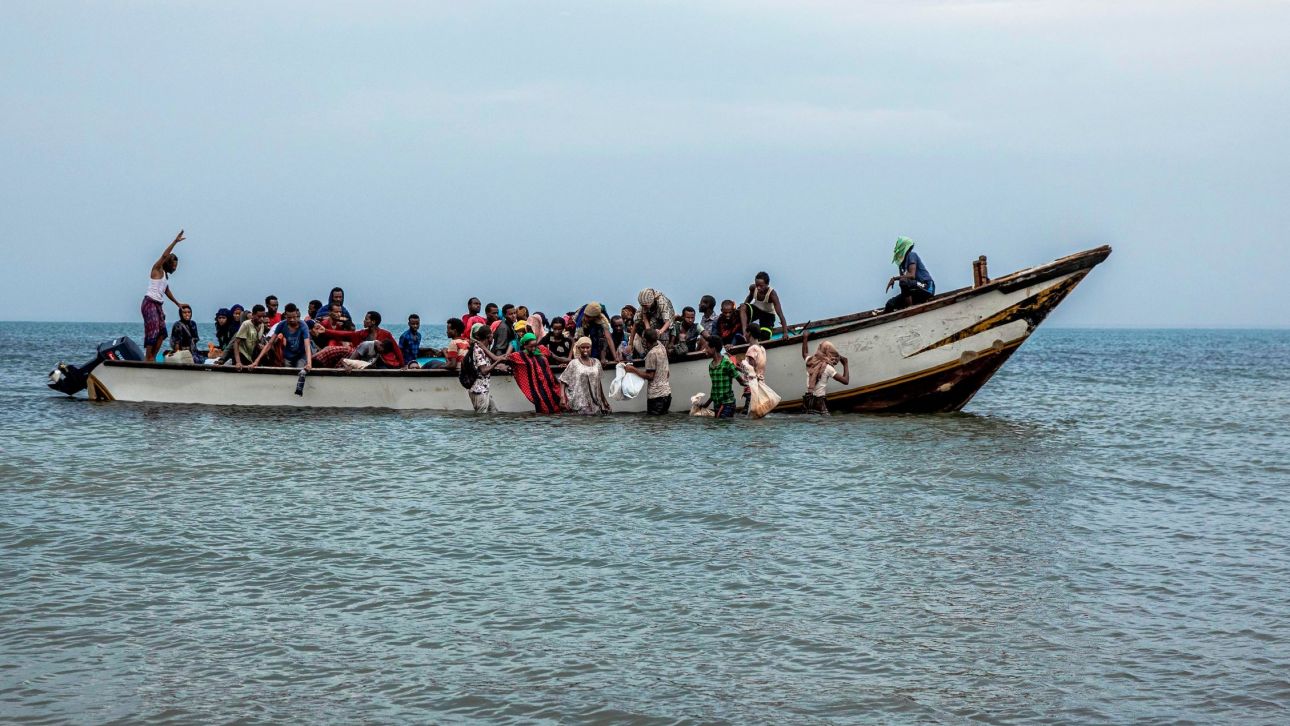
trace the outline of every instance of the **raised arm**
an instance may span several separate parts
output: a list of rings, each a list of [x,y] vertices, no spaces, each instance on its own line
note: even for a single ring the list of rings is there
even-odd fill
[[[171,242],[153,265],[153,272],[160,272],[164,263],[169,256],[173,251],[177,244],[185,239],[183,230],[181,229],[174,240]]]
[[[835,373],[834,380],[844,385],[849,384],[849,362],[847,357],[843,356],[839,356],[839,359],[843,367],[842,373]]]

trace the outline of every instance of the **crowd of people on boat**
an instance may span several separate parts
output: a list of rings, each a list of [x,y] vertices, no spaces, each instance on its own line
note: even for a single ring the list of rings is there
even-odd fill
[[[248,371],[262,367],[286,367],[306,371],[325,368],[353,370],[439,368],[455,372],[477,413],[497,411],[491,392],[491,375],[496,371],[508,372],[538,413],[606,414],[612,408],[603,386],[604,366],[622,364],[622,373],[643,378],[648,414],[661,415],[671,411],[670,364],[685,357],[707,358],[711,390],[701,407],[705,414],[728,418],[740,411],[756,417],[773,408],[780,398],[765,385],[766,343],[774,337],[800,336],[806,380],[803,408],[809,412],[827,414],[828,382],[850,383],[849,361],[826,339],[809,351],[810,325],[790,326],[768,272],[757,273],[741,303],[704,294],[695,306],[678,309],[666,293],[647,287],[615,314],[595,300],[561,314],[548,315],[521,305],[486,303],[471,296],[462,315],[445,321],[447,344],[441,348],[423,348],[420,316],[408,315],[406,329],[397,338],[383,326],[382,313],[370,309],[357,322],[346,306],[345,290],[333,287],[324,300],[309,300],[304,310],[271,294],[249,308],[237,303],[215,311],[215,340],[202,344],[191,306],[178,300],[169,284],[179,260],[174,248],[185,239],[182,230],[154,263],[141,309],[145,327],[145,360],[156,361],[168,339],[163,359],[167,363],[225,365]],[[892,254],[900,273],[889,280],[887,289],[899,285],[899,293],[885,304],[887,313],[922,302],[935,295],[935,284],[907,238],[900,237]],[[163,299],[168,298],[179,308],[179,320],[167,331]],[[734,346],[747,346],[740,360],[730,352]],[[742,407],[733,387],[736,382],[744,388]]]

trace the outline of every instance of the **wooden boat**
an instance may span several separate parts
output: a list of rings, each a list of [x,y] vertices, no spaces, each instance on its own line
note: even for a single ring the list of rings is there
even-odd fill
[[[829,405],[832,411],[899,412],[947,412],[960,410],[1080,281],[1112,252],[1105,245],[988,281],[979,278],[975,286],[942,293],[922,304],[888,314],[876,309],[811,323],[811,341],[830,340],[852,363],[849,385],[830,384]],[[312,371],[302,396],[295,395],[297,370],[269,367],[239,372],[235,368],[106,360],[86,372],[89,395],[93,400],[244,406],[413,409],[452,411],[470,411],[469,397],[452,372],[438,370]],[[766,383],[784,398],[777,411],[801,410],[806,378],[798,336],[767,342]],[[698,352],[670,364],[673,410],[687,412],[689,396],[709,390],[708,359]],[[534,411],[509,375],[497,373],[491,383],[494,399],[502,412],[518,413]],[[646,406],[643,394],[632,400],[612,401],[615,412],[642,412]],[[605,371],[606,391],[615,373],[611,367]]]

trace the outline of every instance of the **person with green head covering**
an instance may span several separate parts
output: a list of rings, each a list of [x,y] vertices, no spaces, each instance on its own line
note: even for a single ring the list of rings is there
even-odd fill
[[[935,296],[935,283],[919,256],[913,250],[915,243],[911,238],[901,236],[897,238],[893,251],[893,263],[897,265],[899,274],[889,279],[886,290],[890,291],[893,285],[899,284],[899,294],[886,301],[884,312],[891,312],[924,302]]]
[[[520,350],[506,354],[505,359],[511,366],[515,383],[528,400],[535,406],[535,412],[542,414],[554,414],[566,409],[568,404],[565,390],[553,373],[550,366],[551,353],[545,346],[541,346],[533,333],[526,333],[519,338]]]

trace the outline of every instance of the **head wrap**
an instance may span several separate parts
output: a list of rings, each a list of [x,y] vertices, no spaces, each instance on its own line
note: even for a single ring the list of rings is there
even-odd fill
[[[638,303],[644,308],[652,307],[657,296],[657,291],[652,288],[644,288],[638,294]]]
[[[516,331],[527,331],[527,321],[523,320],[517,320],[512,327]]]
[[[585,305],[583,311],[584,317],[595,319],[599,319],[602,314],[602,309],[600,304],[595,302],[590,302]]]
[[[532,333],[540,340],[545,337],[546,332],[542,316],[538,313],[535,313],[527,319],[527,330]]]
[[[897,238],[893,252],[893,263],[899,265],[909,250],[913,248],[915,243],[912,239],[903,236]]]
[[[586,336],[582,336],[576,340],[574,346],[574,350],[577,351],[583,345],[591,346],[592,344],[590,337]]]
[[[229,310],[230,316],[233,312],[240,311],[245,311],[245,307],[239,304],[234,304]]]
[[[231,316],[231,311],[227,308],[221,308],[216,312],[216,317],[223,316],[227,318]]]
[[[489,327],[482,323],[476,323],[471,326],[470,336],[472,339],[479,340],[483,339],[483,332]]]
[[[536,336],[531,333],[526,333],[519,338],[518,346],[522,351],[524,347],[528,342],[537,340]],[[540,351],[534,350],[533,355],[540,355]]]
[[[824,373],[827,366],[836,364],[839,359],[839,352],[831,341],[825,340],[818,345],[815,353],[807,358],[805,362],[808,372],[808,391],[813,391]]]

